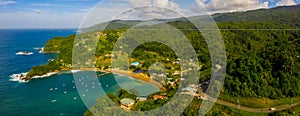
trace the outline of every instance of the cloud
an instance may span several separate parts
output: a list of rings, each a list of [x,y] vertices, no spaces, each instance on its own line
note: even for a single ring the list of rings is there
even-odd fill
[[[165,8],[176,11],[180,11],[180,8],[178,4],[169,0],[129,0],[130,4],[134,7],[150,6],[153,6]]]
[[[293,0],[281,0],[275,4],[277,5],[275,6],[283,6],[296,5],[295,1]]]
[[[151,1],[152,0],[129,0],[130,4],[134,7],[139,7],[146,6],[150,6],[152,4]]]
[[[66,6],[61,4],[57,4],[43,3],[32,3],[34,4],[30,4],[30,6],[34,6],[43,7],[53,7],[62,6]]]
[[[177,3],[174,2],[169,0],[129,0],[129,2],[133,8],[137,8],[138,9],[134,9],[131,15],[136,15],[136,17],[144,19],[162,18],[174,18],[178,16],[179,15],[175,16],[176,14],[177,13],[182,13],[182,10]],[[139,8],[139,7],[143,7],[144,8]],[[126,16],[125,16],[123,17],[128,17]],[[170,15],[167,14],[172,14]],[[174,13],[175,11],[176,13]]]
[[[210,12],[225,12],[242,11],[251,10],[263,8],[268,8],[269,3],[268,1],[264,2],[261,2],[261,0],[208,0],[210,1],[204,0],[197,0],[198,4],[204,7]]]
[[[14,4],[18,3],[18,2],[10,0],[0,0],[0,5],[5,5]]]
[[[34,10],[34,12],[37,14],[39,14],[43,11],[36,9],[38,10]]]

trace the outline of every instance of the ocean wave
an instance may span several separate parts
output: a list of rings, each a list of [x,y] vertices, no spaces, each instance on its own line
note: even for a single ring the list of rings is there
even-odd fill
[[[72,73],[77,73],[83,71],[81,70],[71,70]]]
[[[8,80],[22,83],[28,82],[29,81],[25,80],[27,73],[21,73],[19,74],[13,74],[9,77],[12,77]]]
[[[31,52],[23,51],[25,52],[17,52],[16,55],[33,55],[35,53]]]
[[[34,49],[38,51],[40,52],[38,53],[44,53],[44,47],[35,47]]]
[[[69,71],[54,72],[50,72],[43,75],[37,76],[33,76],[32,79],[45,78],[50,77],[55,75],[64,74],[73,73],[77,73],[82,71],[84,70],[71,70]],[[10,77],[9,81],[19,82],[21,83],[30,82],[27,80],[25,80],[26,76],[28,73],[27,71],[26,73],[14,74],[10,75],[11,79]]]
[[[31,77],[36,79],[37,78],[44,78],[49,77],[60,74],[60,72],[50,72],[43,75],[39,76],[35,76]]]

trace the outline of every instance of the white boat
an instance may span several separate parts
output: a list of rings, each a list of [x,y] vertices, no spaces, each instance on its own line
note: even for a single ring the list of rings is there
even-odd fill
[[[75,100],[78,98],[76,97],[72,98]]]
[[[31,55],[35,53],[32,52],[22,51],[24,52],[17,52],[16,55]]]
[[[51,100],[51,102],[56,102],[58,100]]]
[[[64,94],[68,93],[66,92],[68,91],[64,91]]]

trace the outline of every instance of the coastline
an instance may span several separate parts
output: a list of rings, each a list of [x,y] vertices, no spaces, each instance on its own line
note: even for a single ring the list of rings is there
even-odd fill
[[[114,73],[112,74],[117,74],[122,75],[128,77],[129,77],[143,81],[147,83],[149,83],[155,86],[161,90],[164,91],[166,91],[166,88],[164,87],[163,86],[161,83],[154,80],[149,77],[149,76],[142,73],[135,74],[135,73],[131,71],[117,70],[104,70],[97,68],[79,68],[81,69],[76,69],[74,70],[89,71],[96,71],[103,72],[109,74]],[[101,77],[100,75],[99,79]]]
[[[101,72],[105,73],[105,74],[99,77],[97,78],[99,78],[105,75],[110,74],[116,74],[123,75],[130,78],[130,77],[136,79],[140,80],[144,82],[149,83],[155,86],[160,89],[160,90],[165,91],[166,89],[161,83],[154,80],[149,77],[149,76],[142,73],[135,74],[135,73],[131,71],[115,70],[102,70],[98,68],[81,68],[77,69],[63,69],[59,71],[49,72],[43,75],[38,75],[31,77],[32,78],[28,80],[26,80],[26,74],[24,78],[17,77],[19,78],[14,77],[13,75],[17,75],[18,74],[14,74],[10,76],[12,79],[9,80],[20,82],[28,82],[32,79],[36,79],[47,78],[55,75],[59,75],[64,73],[68,73],[69,70],[70,72],[71,73],[76,73],[82,71],[94,71]]]
[[[147,83],[149,83],[155,86],[161,90],[164,91],[166,91],[166,88],[164,87],[163,86],[161,83],[150,78],[149,76],[142,73],[135,74],[135,73],[131,71],[115,70],[114,70],[110,72],[113,72],[111,73],[119,74],[129,77],[131,77],[135,79],[141,80]]]

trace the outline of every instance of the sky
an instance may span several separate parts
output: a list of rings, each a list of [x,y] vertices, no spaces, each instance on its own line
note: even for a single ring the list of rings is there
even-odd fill
[[[87,26],[91,26],[98,23],[106,21],[111,20],[117,16],[124,11],[134,8],[139,7],[151,5],[154,6],[167,8],[174,11],[187,15],[197,14],[196,6],[198,8],[200,6],[206,10],[211,14],[215,13],[228,12],[242,11],[258,9],[263,8],[272,8],[278,6],[286,6],[300,4],[300,0],[0,0],[0,29],[27,28],[77,28],[85,22],[88,16],[89,22]],[[147,10],[143,9],[140,13],[144,15]],[[94,17],[89,16],[92,14],[98,14]],[[126,16],[117,18],[126,19]]]

